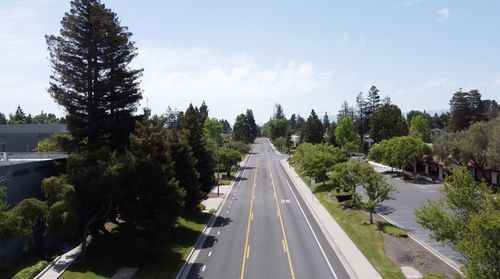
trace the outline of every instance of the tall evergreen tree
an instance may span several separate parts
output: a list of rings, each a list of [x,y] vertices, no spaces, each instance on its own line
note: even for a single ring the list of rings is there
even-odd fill
[[[289,125],[291,130],[293,130],[297,129],[297,119],[295,114],[292,114],[289,120]]]
[[[301,117],[299,113],[297,116],[296,126],[295,129],[298,130],[302,129],[303,126],[305,122],[305,120],[302,116]]]
[[[382,106],[380,97],[379,92],[380,92],[378,88],[374,85],[369,89],[366,101],[367,103],[367,112],[368,118],[372,118],[370,117]]]
[[[282,106],[276,102],[274,110],[273,118],[279,120],[286,119],[286,117],[283,110]]]
[[[105,142],[109,142],[115,148],[122,148],[128,144],[130,132],[134,129],[135,119],[132,114],[136,109],[137,103],[142,97],[139,86],[142,69],[135,70],[130,68],[130,64],[137,54],[137,50],[134,42],[130,40],[132,35],[127,27],[121,26],[117,15],[98,0],[72,0],[70,11],[66,13],[61,22],[61,30],[59,36],[54,35],[46,36],[52,69],[49,93],[67,112],[67,121],[68,129],[78,142],[86,142],[90,149],[96,149]]]
[[[204,124],[207,118],[208,118],[209,112],[208,108],[205,102],[206,101],[203,101],[199,109],[200,117],[200,123]]]
[[[7,124],[7,120],[6,116],[2,113],[0,113],[0,124]]]
[[[246,115],[242,113],[242,114],[238,115],[233,126],[233,139],[238,141],[242,141],[246,143],[249,143],[248,138],[249,131],[250,127],[249,127]]]
[[[301,135],[302,141],[310,143],[315,144],[321,143],[323,140],[323,131],[322,124],[315,112],[314,110],[311,110],[311,113],[303,127],[302,126]]]
[[[192,150],[194,156],[197,161],[196,168],[199,174],[199,181],[201,186],[201,190],[205,195],[209,193],[216,182],[214,175],[216,164],[212,155],[207,146],[206,140],[204,137],[203,128],[200,122],[201,117],[199,111],[190,104],[182,119],[182,127],[187,136],[187,140]]]
[[[486,109],[485,104],[481,99],[481,95],[478,90],[470,90],[469,92],[465,92],[460,89],[460,90],[455,93],[450,101],[450,114],[448,123],[448,127],[453,131],[458,131],[467,129],[472,123],[487,120],[486,114],[487,108]]]
[[[367,133],[368,127],[369,118],[368,117],[368,104],[364,98],[362,92],[361,92],[357,95],[356,100],[356,109],[355,120],[355,124],[357,131],[361,138]]]
[[[248,124],[248,130],[249,128],[248,137],[248,142],[254,142],[256,137],[257,137],[258,131],[258,130],[253,113],[254,112],[250,109],[247,109],[246,114],[246,120]]]
[[[337,122],[339,122],[341,118],[346,117],[350,117],[348,118],[353,119],[354,117],[354,110],[352,106],[350,106],[346,99],[344,101],[341,106],[341,108],[338,113],[337,118]]]
[[[322,124],[322,128],[323,132],[327,130],[330,126],[330,122],[329,117],[326,111],[323,117]]]
[[[9,124],[26,124],[27,117],[26,116],[19,104],[14,114],[10,114],[9,117]]]

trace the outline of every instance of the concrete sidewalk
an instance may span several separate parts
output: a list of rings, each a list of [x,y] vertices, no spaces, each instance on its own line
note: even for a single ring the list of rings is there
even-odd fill
[[[380,275],[347,235],[314,195],[311,190],[303,181],[291,166],[283,159],[281,163],[291,179],[296,189],[299,193],[314,217],[319,226],[333,249],[339,257],[340,260],[351,277],[352,278],[368,279],[373,278],[382,278]]]
[[[66,269],[70,266],[73,261],[79,257],[81,251],[81,247],[79,244],[78,246],[69,251],[61,256],[60,256],[50,263],[44,270],[34,277],[36,279],[55,279],[62,275]]]

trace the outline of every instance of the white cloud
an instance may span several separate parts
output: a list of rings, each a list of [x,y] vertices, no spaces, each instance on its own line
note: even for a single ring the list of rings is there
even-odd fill
[[[494,88],[499,87],[500,87],[500,77],[499,77],[495,79],[493,83],[493,87],[496,87]]]
[[[443,8],[439,10],[438,9],[437,14],[436,21],[439,22],[443,22],[449,19],[450,15],[450,12],[448,8]]]
[[[406,7],[408,7],[416,5],[424,1],[425,0],[408,0],[404,2],[401,6]]]
[[[232,118],[250,107],[258,110],[265,106],[264,115],[268,115],[274,102],[307,94],[311,94],[329,84],[335,75],[334,71],[322,69],[310,62],[298,62],[292,59],[271,64],[260,63],[253,57],[245,53],[229,52],[220,51],[207,48],[193,48],[141,47],[135,65],[145,69],[142,85],[144,95],[154,112],[162,112],[169,105],[183,109],[188,103],[200,104],[204,99],[214,112],[225,114],[213,116]]]
[[[422,85],[422,88],[428,89],[430,88],[434,89],[435,88],[446,87],[450,87],[455,85],[456,83],[453,81],[448,80],[450,79],[444,78],[432,78],[430,79]]]

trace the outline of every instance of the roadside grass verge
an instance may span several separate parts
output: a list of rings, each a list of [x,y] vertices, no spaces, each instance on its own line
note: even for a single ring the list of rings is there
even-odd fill
[[[378,229],[389,235],[400,238],[408,238],[408,234],[402,229],[387,222],[378,222],[377,225]]]
[[[0,278],[3,279],[11,278],[14,279],[29,279],[33,278],[45,268],[48,264],[48,262],[44,260],[41,260],[41,256],[32,256],[34,257],[29,257],[20,261],[9,267],[0,271]]]
[[[358,210],[347,209],[343,209],[340,203],[333,196],[337,194],[343,195],[347,193],[336,193],[334,190],[330,196],[328,184],[317,184],[314,188],[314,194],[326,209],[332,216],[351,239],[358,248],[381,275],[385,279],[401,279],[405,278],[397,265],[385,254],[384,241],[382,233],[375,224],[372,225],[367,222],[368,218],[364,213]],[[309,178],[300,173],[299,169],[298,173],[304,181],[309,181]]]
[[[125,231],[118,230],[103,236],[93,243],[89,245],[86,260],[82,259],[72,265],[60,278],[65,279],[87,279],[110,278],[122,267],[135,267],[140,268],[133,278],[175,278],[181,266],[195,244],[199,236],[206,225],[211,215],[207,213],[197,212],[196,213],[182,214],[178,220],[172,236],[169,242],[159,242],[148,245],[146,239],[138,239]],[[154,249],[154,254],[150,251]]]

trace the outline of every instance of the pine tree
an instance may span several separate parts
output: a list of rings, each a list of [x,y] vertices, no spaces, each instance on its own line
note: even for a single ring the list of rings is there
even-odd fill
[[[258,130],[254,117],[253,112],[251,109],[247,109],[246,114],[246,119],[249,131],[248,132],[248,136],[247,140],[249,143],[253,143],[254,142],[256,137],[257,137]]]
[[[368,129],[368,123],[369,119],[367,114],[368,108],[368,104],[364,98],[362,92],[361,92],[357,95],[356,100],[356,109],[355,124],[357,131],[361,138],[365,135]]]
[[[62,19],[60,35],[54,35],[46,36],[52,69],[49,93],[66,110],[68,129],[78,142],[87,141],[87,148],[94,149],[108,142],[115,148],[122,148],[128,144],[130,132],[134,129],[135,119],[132,113],[136,111],[137,103],[142,97],[139,86],[142,69],[136,70],[129,68],[130,64],[137,54],[137,50],[134,42],[130,40],[132,35],[127,27],[121,26],[117,15],[98,0],[73,0],[71,4],[71,8]]]
[[[297,117],[296,126],[296,130],[298,130],[302,129],[303,126],[305,122],[305,119],[298,114]]]
[[[384,105],[374,114],[370,122],[370,136],[375,142],[379,142],[385,139],[390,139],[394,137],[404,136],[408,134],[408,125],[401,113],[401,110],[395,105]]]
[[[9,117],[9,124],[26,124],[27,117],[26,116],[19,104],[14,114],[10,114]]]
[[[7,120],[6,116],[2,113],[0,113],[0,124],[7,124]]]
[[[327,130],[330,126],[330,122],[329,117],[326,111],[323,117],[322,124],[322,128],[323,132]]]
[[[292,114],[289,120],[289,125],[291,130],[293,130],[297,129],[297,122],[296,115],[294,114]]]
[[[315,144],[321,143],[323,140],[323,133],[322,124],[315,112],[314,110],[311,110],[311,113],[301,130],[301,135],[302,141],[310,143]]]
[[[286,119],[286,117],[283,110],[282,106],[280,104],[276,103],[275,105],[273,117],[275,120],[279,120]]]
[[[376,111],[382,106],[379,94],[380,91],[374,85],[369,89],[368,94],[366,100],[366,106],[367,104],[366,112],[366,116],[368,123],[371,119],[371,118]]]
[[[205,102],[206,101],[203,101],[199,109],[200,117],[200,122],[203,125],[208,117],[209,111],[207,106]]]
[[[199,182],[201,186],[201,190],[205,195],[209,193],[216,182],[215,180],[214,173],[216,165],[214,158],[207,146],[206,140],[204,137],[203,129],[200,122],[200,112],[190,104],[182,119],[182,127],[187,136],[187,140],[192,150],[194,156],[197,161],[196,168],[199,174]]]
[[[337,118],[337,123],[341,118],[345,117],[349,117],[350,119],[354,119],[354,111],[353,107],[351,107],[347,101],[345,99],[341,106],[341,108],[338,113]]]

